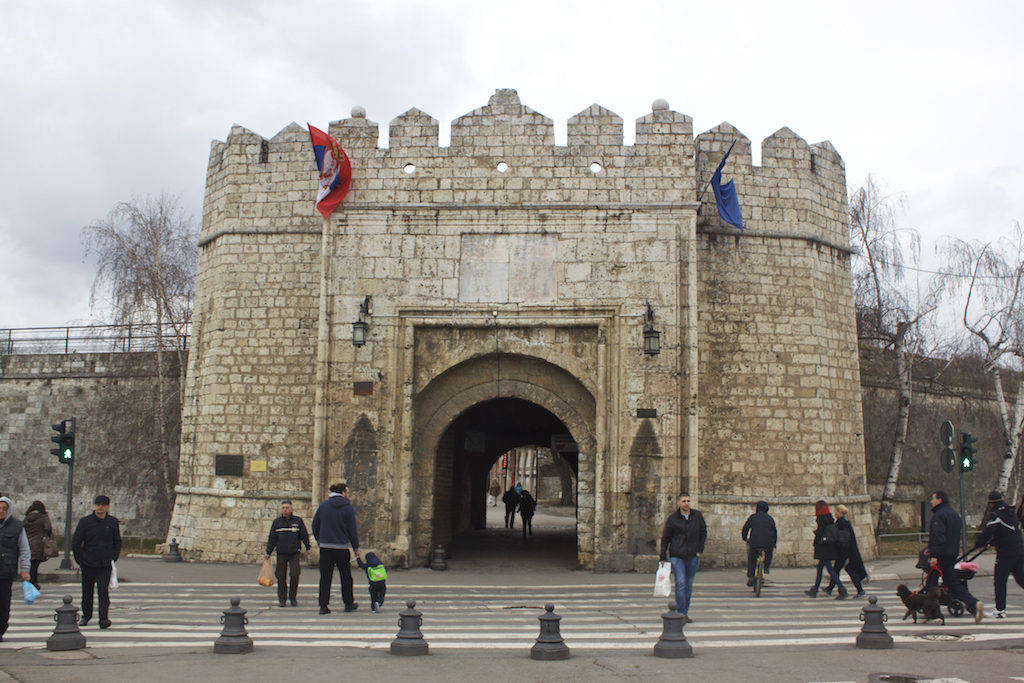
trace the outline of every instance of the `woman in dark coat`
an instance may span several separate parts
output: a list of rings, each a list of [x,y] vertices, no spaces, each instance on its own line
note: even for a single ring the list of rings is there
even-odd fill
[[[804,593],[810,597],[816,597],[822,578],[823,570],[827,570],[832,580],[838,588],[838,595],[836,599],[847,599],[848,591],[843,585],[833,565],[838,556],[836,523],[825,500],[820,500],[815,503],[816,521],[817,525],[814,537],[814,559],[818,560],[815,584]]]
[[[854,598],[861,598],[865,596],[862,583],[867,575],[859,550],[854,529],[847,516],[850,510],[845,506],[840,504],[836,508],[837,549],[838,555],[834,565],[834,569],[837,576],[845,568],[848,575],[857,590]],[[831,582],[824,592],[830,594],[835,584]]]
[[[52,535],[52,525],[44,504],[36,499],[29,507],[24,518],[24,527],[31,552],[30,573],[30,582],[39,589],[38,572],[40,564],[47,559],[44,552],[44,540]]]

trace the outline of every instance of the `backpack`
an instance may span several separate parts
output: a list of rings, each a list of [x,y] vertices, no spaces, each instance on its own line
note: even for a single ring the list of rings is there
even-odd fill
[[[370,581],[373,582],[385,581],[387,577],[387,572],[385,567],[382,563],[378,565],[372,566],[367,568],[367,575]]]

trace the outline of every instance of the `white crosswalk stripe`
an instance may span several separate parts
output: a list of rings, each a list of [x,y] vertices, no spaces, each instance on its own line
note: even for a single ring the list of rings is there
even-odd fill
[[[662,631],[662,618],[668,599],[651,597],[649,586],[619,584],[606,580],[589,585],[515,586],[437,586],[389,582],[387,601],[381,613],[369,614],[367,596],[357,589],[358,612],[343,614],[336,584],[332,615],[318,615],[315,584],[300,586],[299,608],[277,607],[276,591],[253,584],[215,583],[172,586],[147,583],[125,583],[113,595],[110,630],[98,630],[96,617],[84,630],[90,648],[121,647],[211,647],[221,630],[220,618],[232,597],[239,597],[248,617],[247,631],[259,647],[319,647],[388,648],[398,631],[398,613],[410,598],[423,613],[422,633],[432,649],[527,649],[535,643],[545,603],[552,602],[561,618],[561,634],[571,649],[651,651]],[[866,601],[805,598],[799,585],[771,585],[757,598],[742,584],[697,581],[691,608],[692,623],[684,631],[694,649],[791,645],[806,646],[853,643],[861,627],[860,612]],[[887,627],[897,643],[926,639],[993,640],[1014,637],[1020,633],[1020,619],[986,620],[977,625],[969,617],[948,618],[945,626],[900,621],[904,611],[895,594],[895,584],[872,585],[889,613]],[[54,628],[54,608],[60,605],[59,595],[71,594],[78,605],[78,584],[43,586],[45,593],[32,607],[17,602],[12,609],[11,624],[0,649],[43,647]],[[1011,613],[1022,613],[1021,608],[1011,605]]]

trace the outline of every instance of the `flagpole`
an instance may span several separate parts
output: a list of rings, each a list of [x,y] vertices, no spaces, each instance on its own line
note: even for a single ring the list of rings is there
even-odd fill
[[[701,191],[697,199],[698,205],[700,203],[704,194],[705,194],[708,187],[711,183],[711,178],[715,175],[713,174],[707,181],[705,185]],[[727,151],[722,157],[723,161],[731,152],[737,141],[735,138]],[[699,213],[699,207],[698,210]]]
[[[327,436],[327,408],[326,404],[330,345],[330,327],[328,297],[330,254],[330,220],[324,216],[322,224],[321,269],[318,331],[316,363],[316,377],[311,491],[311,509],[315,509],[326,488],[324,481],[326,474],[325,468]]]

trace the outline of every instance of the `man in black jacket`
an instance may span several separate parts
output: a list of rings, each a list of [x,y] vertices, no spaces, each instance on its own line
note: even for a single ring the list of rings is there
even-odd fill
[[[774,549],[777,543],[777,529],[774,519],[768,514],[769,504],[765,501],[757,501],[755,509],[755,513],[748,518],[742,529],[741,537],[748,545],[747,586],[753,586],[757,556],[760,550],[765,550],[765,559],[764,568],[765,574],[769,573]]]
[[[93,609],[93,594],[94,586],[99,598],[99,625],[101,629],[108,629],[111,625],[109,618],[109,584],[111,576],[111,563],[117,560],[121,547],[121,539],[118,520],[109,513],[110,499],[103,494],[94,498],[93,513],[80,519],[72,539],[72,550],[75,560],[81,571],[82,595],[82,614],[79,624],[84,627],[91,620]]]
[[[1018,585],[1024,588],[1024,545],[1016,512],[1005,503],[999,491],[991,491],[988,497],[988,511],[982,531],[970,551],[990,545],[996,547],[996,557],[993,576],[995,599],[995,608],[991,614],[995,618],[1006,618],[1007,583],[1009,575],[1013,575]]]
[[[948,503],[948,495],[944,490],[933,491],[931,502],[933,513],[929,529],[929,543],[924,552],[929,558],[930,567],[939,569],[950,596],[959,599],[974,616],[976,623],[982,619],[984,605],[973,596],[956,576],[954,565],[957,558],[960,540],[961,518]],[[927,586],[932,586],[938,584],[939,572],[931,571],[928,576]]]
[[[287,598],[293,607],[297,605],[297,590],[301,571],[300,564],[300,549],[303,544],[308,557],[311,548],[307,529],[302,519],[293,513],[293,508],[290,499],[281,502],[280,510],[281,515],[272,522],[266,547],[265,559],[269,559],[270,555],[276,548],[277,558],[275,575],[278,585],[279,607],[285,607]],[[291,578],[290,583],[286,583],[289,571]]]
[[[683,493],[676,500],[677,510],[670,515],[665,524],[661,541],[660,556],[663,561],[669,561],[672,567],[675,584],[676,610],[685,617],[685,622],[693,622],[688,616],[688,612],[695,575],[699,566],[700,557],[703,552],[707,536],[707,528],[703,517],[699,511],[691,508],[691,499],[689,494]]]

